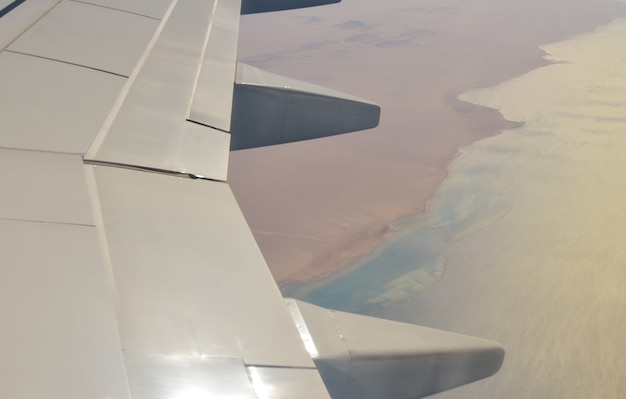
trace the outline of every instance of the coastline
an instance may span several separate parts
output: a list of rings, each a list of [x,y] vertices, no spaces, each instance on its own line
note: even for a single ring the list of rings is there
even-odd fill
[[[623,241],[626,220],[623,149],[625,144],[623,107],[626,102],[623,37],[626,32],[626,19],[620,19],[581,35],[542,46],[556,63],[494,86],[465,93],[463,99],[501,109],[505,117],[527,120],[523,128],[471,146],[451,167],[450,177],[440,191],[441,203],[434,201],[429,219],[443,222],[437,232],[445,242],[440,251],[447,256],[449,267],[442,282],[417,294],[378,275],[370,298],[352,289],[353,303],[363,303],[382,295],[389,300],[381,311],[386,318],[498,340],[506,348],[508,360],[500,372],[492,378],[439,395],[446,398],[518,397],[621,398],[624,386],[621,373],[626,363],[619,349],[623,344],[626,271]],[[368,285],[369,270],[365,267],[347,278],[351,286]],[[370,262],[381,266],[391,253],[412,243],[404,241]],[[340,287],[346,281],[334,281],[320,291],[315,299],[337,294],[328,287]],[[349,301],[335,300],[340,306]]]
[[[515,126],[515,122],[506,121],[496,110],[460,101],[455,96],[470,89],[493,85],[549,64],[539,46],[589,31],[620,16],[593,13],[578,4],[581,13],[592,15],[583,21],[576,21],[555,31],[551,20],[541,19],[528,36],[514,31],[504,31],[501,37],[492,38],[490,26],[506,26],[508,18],[493,19],[497,13],[483,17],[485,8],[494,5],[484,0],[474,9],[467,11],[468,32],[457,32],[441,22],[459,19],[458,13],[434,13],[423,16],[419,23],[436,33],[419,39],[410,51],[396,47],[379,47],[361,42],[350,49],[351,64],[345,65],[345,58],[331,59],[327,54],[343,51],[350,38],[336,45],[304,45],[302,50],[277,50],[283,37],[270,37],[268,48],[244,49],[244,60],[260,67],[376,100],[384,109],[379,129],[304,143],[296,143],[278,147],[233,153],[231,157],[231,185],[274,276],[278,283],[318,281],[342,270],[378,248],[392,235],[394,221],[425,212],[428,203],[446,177],[448,165],[454,160],[459,150],[474,142]],[[345,17],[321,9],[311,11],[320,22],[328,19],[328,27]],[[457,53],[441,53],[446,48],[460,42],[480,47],[463,48]],[[533,12],[525,16],[511,11],[508,22],[514,18],[531,20]],[[247,29],[262,29],[272,17],[268,17]],[[376,57],[378,70],[368,64],[367,57]],[[333,70],[334,77],[320,74],[320,70]],[[367,27],[367,16],[349,16],[361,19]],[[370,76],[383,76],[379,81],[373,81]],[[401,78],[393,82],[393,74]],[[355,63],[363,67],[354,69]]]
[[[445,166],[428,181],[422,181],[420,191],[422,195],[418,200],[406,207],[397,209],[397,212],[392,214],[386,213],[378,220],[372,219],[368,226],[363,226],[361,230],[343,237],[328,249],[317,254],[305,267],[295,268],[291,265],[284,268],[273,266],[271,270],[278,284],[282,287],[294,283],[301,283],[324,279],[336,274],[343,275],[351,265],[358,264],[359,260],[368,257],[401,230],[402,221],[408,218],[414,218],[427,212],[429,203],[435,196],[440,186],[447,178],[448,168],[463,148],[477,141],[499,134],[503,131],[513,129],[522,126],[524,122],[510,121],[506,120],[495,110],[459,100],[455,96],[444,100],[455,112],[474,116],[471,121],[485,127],[477,128],[469,142],[462,135],[459,141],[458,147],[448,146],[454,150],[454,155],[449,156],[450,152],[446,151],[448,156],[439,161]],[[257,240],[262,240],[265,233],[253,230]],[[476,113],[485,114],[480,116],[476,117]]]

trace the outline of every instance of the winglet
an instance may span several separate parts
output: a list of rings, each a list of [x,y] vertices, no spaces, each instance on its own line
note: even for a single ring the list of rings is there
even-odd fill
[[[251,148],[318,138],[376,127],[379,121],[380,109],[378,105],[359,98],[311,84],[279,76],[238,62],[231,121],[231,150]]]
[[[412,399],[437,393],[493,375],[501,368],[505,350],[495,342],[418,326],[330,310],[288,298],[287,304],[305,345],[315,363],[332,398],[348,398],[377,399],[381,398]]]
[[[310,7],[315,6],[338,3],[342,0],[242,0],[241,11],[241,15],[285,10]]]

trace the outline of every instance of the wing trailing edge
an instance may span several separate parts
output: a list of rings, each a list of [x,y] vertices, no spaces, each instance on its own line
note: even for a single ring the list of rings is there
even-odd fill
[[[380,116],[380,106],[356,97],[315,85],[279,76],[242,63],[238,63],[233,99],[231,131],[231,150],[237,150],[299,141],[324,137],[377,127]]]

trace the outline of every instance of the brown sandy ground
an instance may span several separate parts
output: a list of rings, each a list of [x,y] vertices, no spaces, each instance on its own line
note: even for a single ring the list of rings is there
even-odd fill
[[[461,147],[516,125],[505,121],[497,111],[461,102],[455,96],[468,89],[494,84],[546,64],[537,46],[587,31],[624,13],[624,8],[606,0],[549,0],[521,2],[512,0],[438,1],[409,0],[357,1],[344,0],[340,5],[242,18],[239,59],[273,72],[338,89],[379,103],[384,108],[380,126],[373,130],[307,142],[236,152],[231,155],[230,183],[278,283],[302,281],[327,275],[370,251],[390,233],[391,222],[422,211],[446,175],[447,167]]]

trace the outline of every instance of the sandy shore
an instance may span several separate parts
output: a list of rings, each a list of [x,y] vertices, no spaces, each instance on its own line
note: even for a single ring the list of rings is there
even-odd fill
[[[520,5],[512,1],[481,0],[461,7],[453,0],[439,1],[435,7],[426,2],[393,0],[385,3],[345,1],[336,6],[244,18],[242,22],[239,59],[271,71],[341,90],[378,102],[384,110],[378,129],[325,139],[233,153],[231,157],[230,183],[278,283],[308,280],[325,276],[367,253],[388,236],[391,222],[425,210],[427,203],[445,177],[447,168],[461,147],[514,126],[496,111],[459,101],[455,97],[466,89],[494,84],[546,64],[537,46],[584,32],[625,13],[608,1],[590,1],[575,5],[563,0],[554,0]],[[560,8],[568,10],[568,18],[560,18]]]

